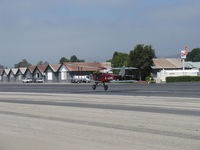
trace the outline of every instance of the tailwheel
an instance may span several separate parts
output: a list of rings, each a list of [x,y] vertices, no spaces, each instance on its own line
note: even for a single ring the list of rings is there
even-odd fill
[[[108,89],[108,85],[104,85],[104,90],[107,91]]]
[[[95,90],[96,88],[96,84],[92,86],[92,89]]]

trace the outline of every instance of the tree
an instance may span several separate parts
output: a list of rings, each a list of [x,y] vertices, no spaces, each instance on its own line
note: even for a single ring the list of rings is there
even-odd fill
[[[60,64],[61,64],[65,62],[85,62],[85,60],[78,59],[76,55],[74,55],[69,58],[71,59],[69,59],[65,57],[61,57],[60,62],[59,60]]]
[[[74,55],[70,57],[70,62],[86,62],[83,60],[78,59],[76,55]]]
[[[70,62],[78,62],[78,58],[74,55],[70,57]]]
[[[50,64],[46,61],[42,62],[44,61],[40,61],[36,64],[39,65],[47,65]]]
[[[196,48],[194,49],[190,52],[189,52],[187,56],[186,61],[199,62],[200,62],[200,48]]]
[[[153,64],[153,58],[157,57],[155,55],[155,51],[152,47],[151,45],[147,45],[139,44],[133,49],[135,50],[130,51],[129,58],[129,65],[134,67],[138,68],[138,73],[137,71],[140,80],[145,80],[146,77],[150,76],[151,71],[151,67]]]
[[[32,65],[25,59],[24,59],[18,63],[13,66],[16,68],[23,67],[27,67]]]
[[[128,56],[129,58],[128,54],[120,52],[114,52],[113,56],[111,60],[112,67],[121,67],[129,65],[128,64]],[[116,74],[118,74],[120,70],[114,70],[112,71]]]
[[[60,62],[59,60],[60,64],[61,64],[65,62],[70,62],[70,60],[65,57],[61,57]]]
[[[0,69],[4,69],[5,67],[4,66],[0,64]]]
[[[129,58],[128,54],[120,52],[114,52],[111,62],[112,63],[112,67],[121,67],[129,65],[128,64],[128,58]]]

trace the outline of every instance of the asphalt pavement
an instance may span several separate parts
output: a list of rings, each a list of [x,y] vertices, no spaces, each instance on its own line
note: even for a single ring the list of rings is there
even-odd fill
[[[135,149],[140,150],[200,150],[200,102],[199,98],[160,97],[142,96],[105,95],[85,94],[64,94],[42,93],[0,92],[0,150],[63,150],[65,149],[76,150],[131,150]]]
[[[69,84],[65,83],[59,84],[10,84],[0,84],[0,121],[0,149],[5,150],[26,150],[28,146],[28,150],[61,150],[65,149],[76,150],[78,149],[83,150],[122,150],[120,149],[129,150],[135,149],[140,150],[175,150],[179,149],[184,150],[200,150],[200,83],[182,83],[160,84],[126,84],[122,83],[108,84],[109,88],[108,91],[104,91],[103,87],[99,86],[96,90],[92,90],[92,84]]]
[[[65,83],[59,84],[27,84],[2,84],[1,82],[0,87],[0,92],[23,92],[44,93],[53,93],[74,94],[84,94],[105,95],[118,95],[139,96],[149,96],[180,97],[193,97],[200,98],[200,83],[178,83],[158,84],[136,84],[112,83],[108,83],[108,91],[104,91],[103,86],[98,86],[96,90],[92,90],[92,84],[69,84]]]

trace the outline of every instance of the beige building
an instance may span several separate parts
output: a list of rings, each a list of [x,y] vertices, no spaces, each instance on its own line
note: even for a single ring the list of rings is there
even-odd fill
[[[152,71],[154,79],[155,79],[157,83],[159,83],[166,82],[166,77],[175,76],[198,76],[200,70],[190,64],[189,62],[184,62],[179,58],[155,58],[157,59],[153,59],[154,65],[155,66],[152,66],[153,71]],[[183,67],[184,65],[184,69]]]

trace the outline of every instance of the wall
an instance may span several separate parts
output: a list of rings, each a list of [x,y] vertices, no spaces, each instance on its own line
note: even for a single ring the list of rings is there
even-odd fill
[[[34,80],[39,79],[43,79],[44,81],[44,77],[40,71],[36,68],[33,73],[33,78]]]
[[[4,72],[2,76],[2,82],[8,82],[9,80],[8,75]]]
[[[45,82],[58,82],[58,73],[53,72],[51,68],[48,67],[45,72]],[[51,81],[49,77],[48,79],[48,74],[50,73],[51,74],[52,72],[52,79]]]
[[[63,65],[62,66],[59,70],[58,73],[58,82],[71,82],[71,78],[69,74],[69,70]]]
[[[15,76],[12,71],[11,71],[9,75],[9,82],[16,82],[16,80]]]
[[[161,70],[161,71],[157,73],[157,77],[155,79],[157,84],[158,83],[166,82],[166,77],[170,77],[181,76],[197,76],[199,71],[198,69],[193,69],[191,70],[183,70],[185,71],[181,70]]]
[[[18,73],[16,75],[16,82],[22,82],[23,76],[21,72],[22,71],[18,71]]]
[[[27,70],[23,76],[23,78],[33,78],[32,73],[31,74],[30,70]]]

